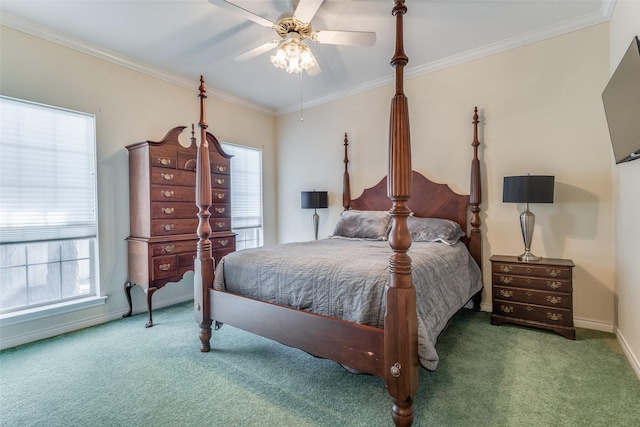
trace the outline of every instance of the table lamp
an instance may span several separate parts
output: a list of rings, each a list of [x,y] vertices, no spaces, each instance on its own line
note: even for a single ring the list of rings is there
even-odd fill
[[[315,240],[319,239],[318,238],[318,229],[319,217],[317,213],[318,208],[328,208],[328,195],[327,191],[305,191],[301,192],[301,209],[314,209],[313,219],[313,223],[315,235]]]
[[[537,261],[541,259],[531,253],[531,243],[535,222],[535,216],[529,209],[529,203],[553,203],[554,191],[554,176],[532,175],[524,176],[512,176],[504,177],[503,186],[503,202],[520,203],[525,203],[525,209],[520,216],[520,221],[524,242],[525,252],[517,258],[524,262]]]

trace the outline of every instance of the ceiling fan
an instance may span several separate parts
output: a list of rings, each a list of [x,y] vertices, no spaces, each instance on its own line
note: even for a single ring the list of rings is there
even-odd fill
[[[316,43],[340,45],[361,46],[372,46],[376,40],[376,34],[372,32],[324,30],[312,30],[311,21],[322,4],[325,0],[299,0],[298,5],[293,12],[284,13],[275,23],[246,9],[228,0],[209,0],[209,2],[217,6],[231,11],[267,28],[275,30],[280,39],[267,42],[235,57],[235,61],[245,61],[274,49],[278,49],[271,59],[273,65],[290,73],[298,73],[305,69],[309,75],[316,75],[321,71],[313,54],[304,40],[308,39]]]

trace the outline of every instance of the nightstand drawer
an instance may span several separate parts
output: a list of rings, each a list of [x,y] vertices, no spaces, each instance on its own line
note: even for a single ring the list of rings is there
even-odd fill
[[[506,286],[521,287],[567,293],[571,292],[571,281],[567,280],[539,278],[513,275],[499,274],[493,273],[492,278],[493,284],[497,286]]]
[[[495,286],[494,289],[495,293],[494,298],[506,301],[520,302],[553,307],[558,308],[571,309],[572,303],[571,294],[566,294],[551,292],[540,291],[531,289],[526,289],[509,287]]]
[[[530,304],[512,302],[506,301],[494,300],[493,312],[500,315],[522,319],[549,324],[564,326],[573,326],[572,314],[570,310],[560,309]]]
[[[546,266],[519,264],[493,263],[492,272],[502,274],[544,277],[554,279],[571,279],[571,268],[562,266]]]

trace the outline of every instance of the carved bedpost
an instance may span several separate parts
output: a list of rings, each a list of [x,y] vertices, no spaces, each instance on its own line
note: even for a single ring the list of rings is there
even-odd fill
[[[472,256],[482,271],[482,236],[480,228],[481,224],[480,214],[479,216],[481,199],[481,187],[480,166],[478,154],[479,141],[478,136],[478,127],[479,119],[477,106],[475,107],[473,116],[474,136],[472,144],[473,150],[473,157],[471,167],[470,200],[471,210],[471,230],[469,238],[469,250]],[[474,307],[477,311],[480,308],[482,289],[473,297]]]
[[[197,229],[197,234],[199,238],[197,245],[197,254],[194,263],[194,300],[195,316],[200,328],[201,351],[206,352],[210,351],[211,328],[212,323],[209,300],[209,288],[213,285],[214,269],[214,260],[212,256],[212,245],[209,239],[212,231],[209,222],[210,213],[209,209],[212,203],[211,192],[211,174],[208,142],[206,137],[207,127],[204,101],[207,97],[203,76],[201,76],[199,89],[200,107],[200,145],[197,149],[196,190],[196,204],[199,210],[197,214],[199,221]]]
[[[344,138],[344,160],[345,168],[343,176],[343,206],[344,210],[348,210],[350,207],[351,196],[350,189],[350,179],[348,169],[349,160],[348,157],[348,140],[347,133],[345,133]]]
[[[390,260],[390,280],[386,290],[386,308],[384,327],[385,345],[385,384],[393,401],[392,414],[395,426],[410,426],[413,421],[413,402],[418,385],[417,335],[416,292],[412,284],[411,271],[411,259],[407,253],[411,244],[411,238],[407,225],[407,219],[410,213],[407,202],[411,196],[412,184],[411,150],[408,111],[408,102],[403,90],[403,72],[409,58],[404,54],[403,37],[403,16],[407,10],[404,0],[394,0],[393,14],[396,18],[396,48],[391,63],[395,70],[395,95],[392,101],[391,108],[388,171],[388,195],[392,202],[390,213],[392,217],[392,228],[389,235],[389,243],[393,251]]]

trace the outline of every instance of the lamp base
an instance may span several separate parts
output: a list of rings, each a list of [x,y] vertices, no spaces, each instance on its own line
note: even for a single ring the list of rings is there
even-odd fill
[[[532,254],[529,250],[525,250],[525,252],[519,256],[518,255],[518,260],[522,262],[529,262],[538,261],[542,258]]]

